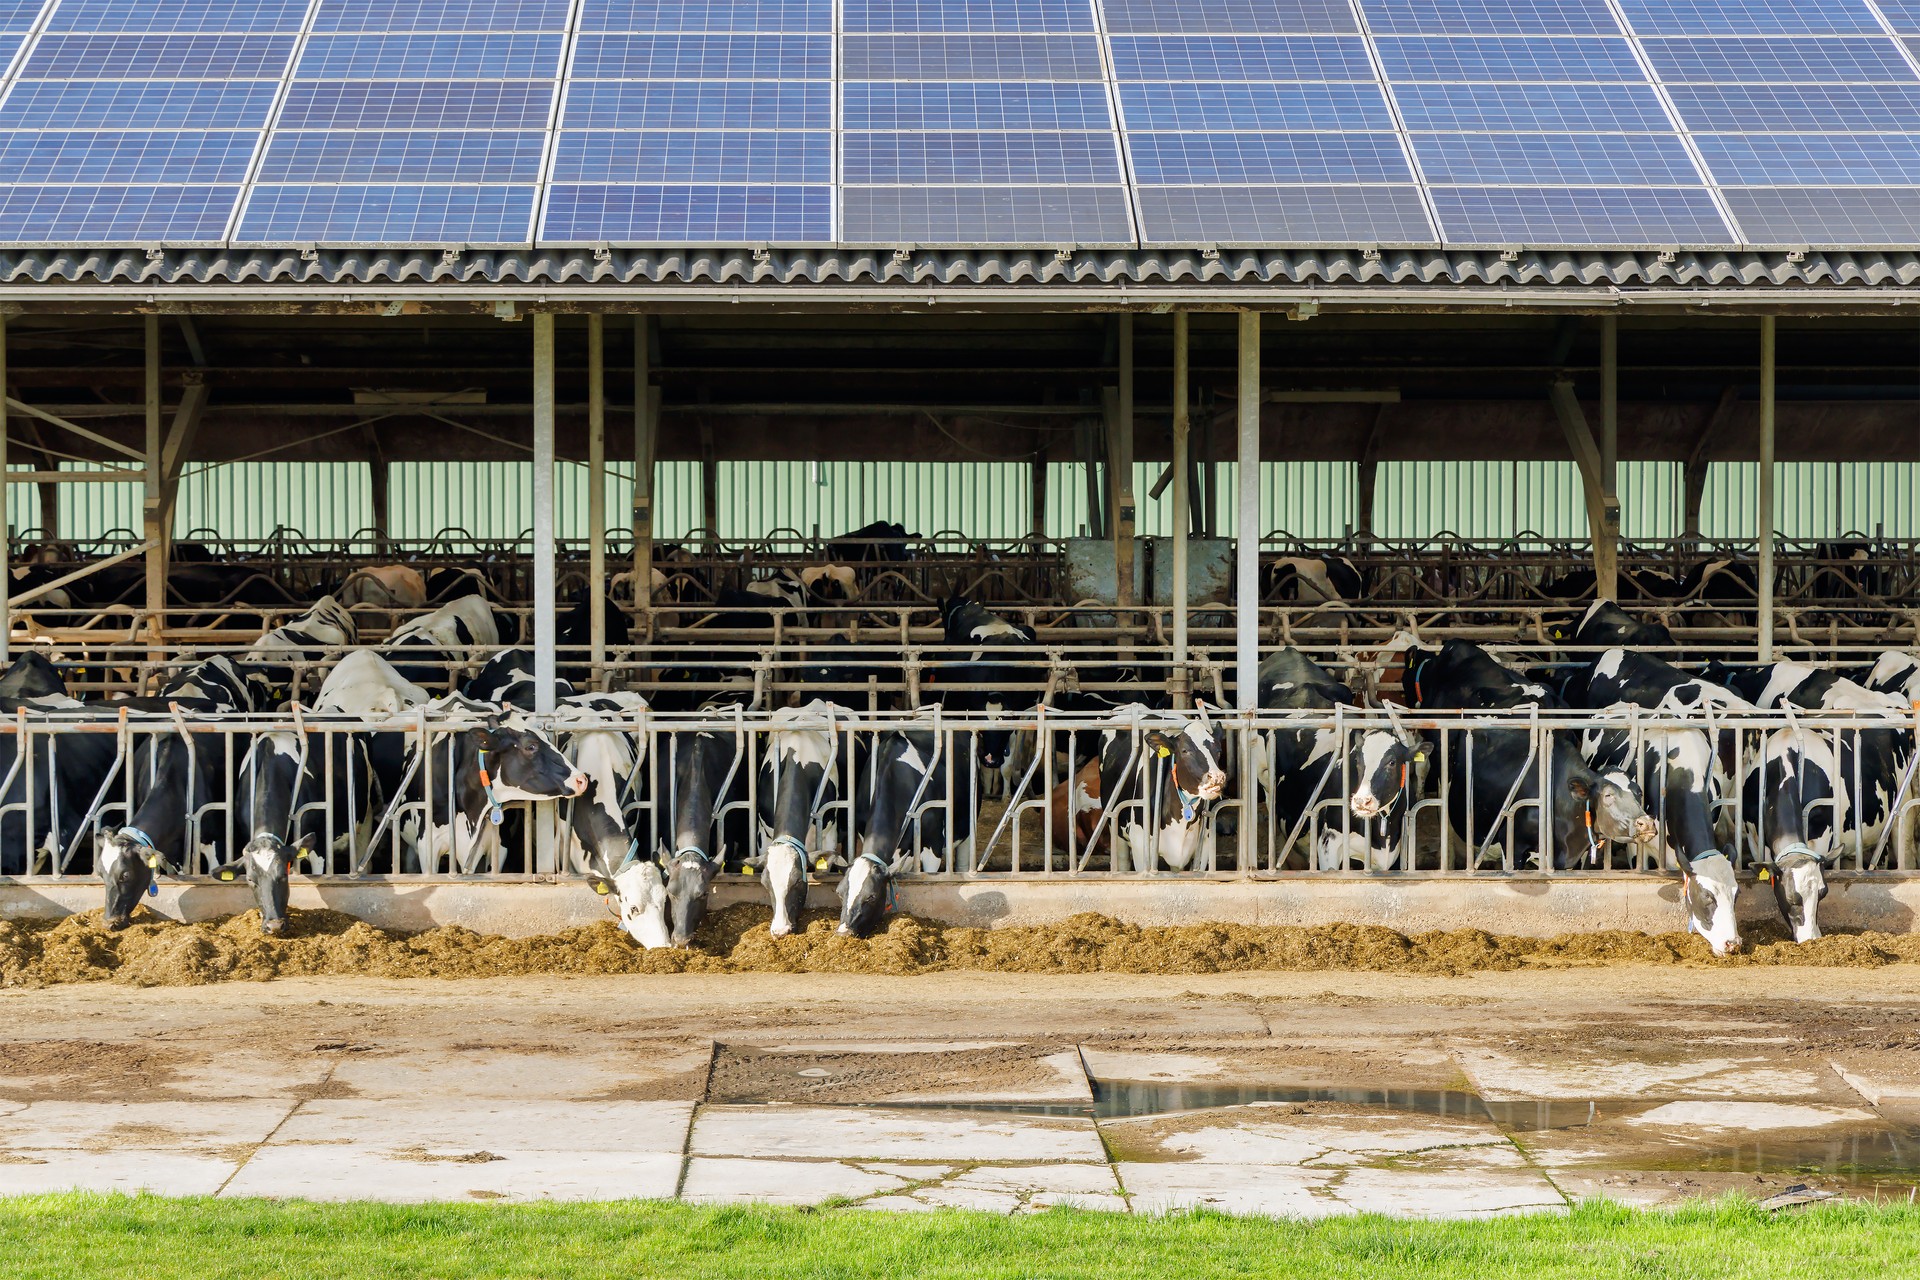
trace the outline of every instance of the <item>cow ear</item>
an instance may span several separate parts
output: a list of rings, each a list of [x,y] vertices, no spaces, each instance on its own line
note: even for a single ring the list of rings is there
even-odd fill
[[[230,883],[244,878],[245,872],[244,863],[237,861],[222,864],[213,868],[209,873],[215,880],[226,883]]]
[[[496,751],[498,740],[493,730],[498,726],[490,725],[476,728],[472,732],[474,740],[479,749],[486,751]]]
[[[1589,799],[1591,795],[1591,789],[1588,783],[1582,779],[1575,778],[1568,781],[1568,789],[1572,794],[1583,801]]]
[[[1143,740],[1156,754],[1162,757],[1171,756],[1173,748],[1172,744],[1168,738],[1162,731],[1152,730],[1146,733]]]
[[[589,879],[589,883],[594,892],[601,897],[607,897],[612,893],[613,887],[610,881],[603,877],[594,876]]]

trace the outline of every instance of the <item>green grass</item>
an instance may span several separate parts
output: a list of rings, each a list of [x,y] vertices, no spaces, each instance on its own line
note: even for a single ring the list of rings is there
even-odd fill
[[[1497,1277],[1827,1278],[1920,1277],[1920,1209],[1837,1205],[1769,1214],[1733,1199],[1665,1212],[1592,1204],[1570,1214],[1436,1223],[1351,1216],[1304,1223],[1197,1213],[1152,1218],[1061,1210],[1015,1219],[976,1213],[891,1214],[851,1209],[712,1208],[639,1202],[543,1205],[453,1204],[418,1206],[135,1197],[75,1193],[0,1200],[0,1275],[19,1280],[130,1276],[190,1280],[357,1277],[508,1277],[703,1280],[707,1277],[948,1277],[984,1280],[1044,1277],[1162,1280],[1244,1276],[1482,1280]]]

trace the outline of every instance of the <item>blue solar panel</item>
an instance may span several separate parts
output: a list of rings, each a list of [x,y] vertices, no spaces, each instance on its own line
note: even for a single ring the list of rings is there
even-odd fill
[[[119,129],[131,122],[153,129],[258,127],[265,123],[278,89],[272,82],[142,82],[18,82],[0,108],[0,128]]]
[[[49,32],[138,33],[253,32],[298,32],[303,27],[308,0],[61,0],[46,28]]]
[[[1413,144],[1424,176],[1429,183],[1473,186],[1700,185],[1701,176],[1678,136],[1540,134],[1446,135],[1418,135]]]
[[[388,244],[431,243],[509,244],[526,242],[534,203],[532,186],[426,186],[410,183],[396,186],[377,185],[255,186],[234,238],[241,243],[287,243]]]
[[[1716,180],[1725,185],[1760,185],[1869,186],[1920,185],[1920,137],[1909,135],[1701,135],[1695,139]]]
[[[1874,246],[1909,250],[1920,241],[1920,187],[1862,188],[1732,188],[1725,194],[1750,243],[1792,246],[1815,244]]]
[[[40,13],[45,6],[44,0],[0,0],[0,32],[21,33],[30,32]]]
[[[768,33],[833,31],[833,6],[831,0],[584,0],[577,27],[580,32],[755,32]]]
[[[1071,36],[1041,41],[1022,36],[989,36],[899,35],[895,36],[847,36],[842,43],[842,78],[852,80],[1099,80],[1103,75],[1099,44],[1095,36]]]
[[[832,234],[832,191],[830,187],[735,186],[580,186],[556,183],[551,189],[543,227],[544,238],[556,242],[668,243],[731,244],[762,242],[808,243],[829,240]]]
[[[316,32],[408,32],[421,31],[470,32],[565,31],[567,25],[571,0],[324,0],[313,27]]]
[[[562,118],[564,128],[632,128],[644,124],[657,128],[739,128],[759,124],[799,129],[830,129],[832,122],[832,95],[829,83],[717,82],[609,82],[573,81],[568,88]]]
[[[1370,31],[1377,35],[1449,34],[1606,34],[1618,34],[1619,28],[1605,0],[1362,0],[1361,6]]]
[[[1110,132],[1097,133],[848,133],[844,142],[843,181],[852,184],[932,183],[936,184],[1007,183],[1029,185],[1120,183],[1119,159]]]
[[[1235,35],[1358,32],[1351,6],[1344,0],[1105,0],[1106,27],[1112,33],[1169,34],[1231,34]]]
[[[1881,32],[1879,24],[1861,0],[1620,0],[1622,12],[1639,35],[1722,34],[1832,35]]]
[[[561,138],[554,160],[553,182],[576,184],[728,184],[751,183],[796,184],[827,183],[832,180],[832,138],[825,133],[787,132],[704,133],[700,132],[614,132],[570,131]]]
[[[245,181],[258,135],[255,131],[207,132],[44,132],[0,133],[0,169],[13,183],[82,185],[183,183],[193,185],[238,184]]]
[[[970,245],[1128,244],[1132,238],[1124,187],[848,187],[843,194],[845,237],[856,242]]]
[[[0,36],[0,78],[3,78],[4,69],[10,65],[14,56],[25,42],[25,36],[7,34]]]
[[[300,79],[488,79],[525,80],[553,77],[558,67],[565,37],[559,34],[448,35],[436,34],[311,36],[304,48],[294,76]]]
[[[936,82],[906,83],[849,82],[844,89],[842,111],[843,128],[851,132],[880,128],[911,131],[1026,130],[1073,131],[1109,129],[1110,109],[1104,86],[1090,83],[1050,84],[1046,83]]]
[[[1903,33],[1920,34],[1920,0],[1880,0],[1878,7],[1888,20],[1892,30]]]
[[[832,38],[825,36],[769,36],[593,35],[577,39],[571,74],[581,79],[830,79],[833,62]]]
[[[552,105],[553,85],[537,82],[479,84],[467,82],[322,82],[295,82],[288,91],[279,120],[279,129],[545,129]]]
[[[276,135],[262,160],[258,181],[284,183],[368,182],[395,183],[404,181],[494,183],[537,182],[542,167],[544,135],[530,131],[440,132],[363,132],[347,133],[283,132]]]
[[[1434,187],[1432,197],[1445,239],[1454,244],[1590,245],[1647,246],[1727,243],[1732,235],[1705,189]]]
[[[1643,40],[1647,56],[1663,80],[1671,83],[1752,84],[1827,83],[1920,83],[1914,71],[1889,38],[1840,37],[1786,41],[1757,38],[1664,38]]]
[[[1119,91],[1123,118],[1129,130],[1183,130],[1204,132],[1228,128],[1253,131],[1318,130],[1391,130],[1395,124],[1383,93],[1377,85],[1338,84],[1334,85],[1230,83],[1124,84]]]
[[[1409,130],[1460,131],[1624,132],[1629,133],[1671,132],[1674,124],[1651,85],[1461,85],[1413,84],[1395,86],[1394,95],[1402,117]]]
[[[1058,33],[1094,31],[1092,6],[1084,0],[843,0],[842,30],[849,33],[916,32],[939,33]]]
[[[193,244],[218,243],[224,236],[226,223],[241,190],[237,187],[172,186],[44,186],[9,184],[0,186],[0,242],[42,244],[116,244],[154,242]]]
[[[1226,134],[1134,133],[1130,137],[1136,181],[1153,185],[1254,185],[1300,183],[1365,183],[1410,182],[1414,179],[1397,135],[1356,133]]]
[[[1480,37],[1383,37],[1377,42],[1382,65],[1389,81],[1495,82],[1645,82],[1645,75],[1626,39],[1600,37],[1520,38]]]
[[[1189,81],[1350,82],[1370,83],[1377,80],[1363,41],[1356,37],[1115,37],[1112,42],[1115,74],[1120,81]]]
[[[73,79],[280,79],[297,40],[293,35],[251,36],[200,36],[48,35],[39,40],[18,74],[23,78],[52,80]]]
[[[1416,187],[1142,187],[1139,193],[1142,238],[1151,243],[1248,245],[1416,244],[1433,242],[1434,232]]]
[[[1920,86],[1820,85],[1798,86],[1676,86],[1668,91],[1682,119],[1693,131],[1765,132],[1786,131],[1811,132],[1834,130],[1920,130]]]

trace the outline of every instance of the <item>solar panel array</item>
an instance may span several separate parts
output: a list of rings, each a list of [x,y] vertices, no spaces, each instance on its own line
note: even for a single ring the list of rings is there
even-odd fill
[[[1352,245],[1911,248],[1920,245],[1920,0],[0,0],[0,243],[32,245],[822,245],[1033,246]]]

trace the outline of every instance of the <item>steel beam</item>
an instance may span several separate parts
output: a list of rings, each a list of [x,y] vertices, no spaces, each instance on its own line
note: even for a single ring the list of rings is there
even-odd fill
[[[1236,564],[1236,707],[1245,712],[1257,707],[1257,672],[1259,664],[1259,574],[1261,449],[1260,428],[1261,314],[1245,309],[1238,314],[1238,484]],[[1243,830],[1251,831],[1256,824],[1252,812],[1241,815]]]
[[[533,524],[534,687],[536,712],[551,712],[556,706],[556,637],[554,491],[554,406],[555,400],[554,315],[536,312],[533,316],[534,415]]]
[[[1700,516],[1711,459],[1710,453],[1714,440],[1731,418],[1739,400],[1739,387],[1730,384],[1723,391],[1692,448],[1683,468],[1683,535],[1696,540],[1700,535]]]
[[[587,507],[589,557],[588,582],[592,683],[599,688],[606,659],[605,632],[606,576],[605,447],[606,425],[605,416],[604,315],[592,314],[587,317],[589,402],[588,461],[589,483]]]
[[[1594,528],[1598,592],[1605,598],[1618,599],[1618,573],[1620,522],[1617,475],[1619,423],[1618,406],[1618,317],[1613,315],[1602,316],[1601,389],[1601,431],[1598,452],[1602,506],[1600,519]]]
[[[1117,322],[1118,387],[1108,442],[1108,460],[1111,520],[1110,528],[1116,577],[1116,605],[1123,611],[1137,604],[1134,586],[1135,534],[1137,524],[1134,470],[1135,399],[1134,394],[1134,316],[1123,312]],[[1123,627],[1131,620],[1123,616],[1120,620]]]
[[[650,318],[643,314],[635,317],[634,354],[634,407],[632,520],[633,592],[637,618],[644,625],[651,602],[651,577],[655,521],[654,508],[654,484],[658,418],[657,403],[651,387]]]
[[[143,499],[143,524],[147,549],[145,567],[145,596],[149,635],[154,643],[160,643],[164,627],[165,585],[170,548],[170,530],[166,524],[169,512],[162,430],[163,397],[160,317],[151,314],[144,319],[144,443],[145,481]],[[150,656],[157,660],[160,656],[157,650]]]
[[[1774,650],[1775,544],[1774,482],[1776,431],[1776,319],[1770,315],[1760,319],[1760,368],[1758,516],[1758,658],[1761,663],[1772,663]]]
[[[1189,315],[1183,311],[1173,315],[1173,355],[1172,480],[1173,489],[1172,534],[1172,647],[1170,676],[1175,707],[1190,707],[1190,683],[1187,667],[1189,640],[1188,575],[1189,571],[1190,495],[1191,474],[1188,463],[1191,423],[1189,400],[1189,362],[1190,348]]]

